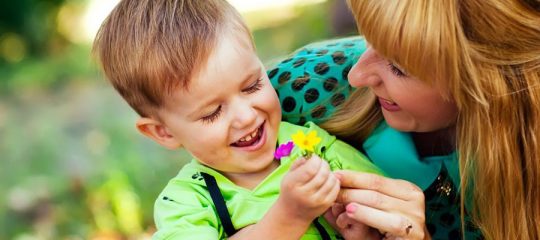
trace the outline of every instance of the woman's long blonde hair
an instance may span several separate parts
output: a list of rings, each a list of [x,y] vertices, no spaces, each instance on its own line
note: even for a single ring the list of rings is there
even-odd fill
[[[461,191],[461,203],[463,216],[465,199],[472,200],[472,209],[468,209],[477,225],[487,239],[540,239],[540,10],[538,1],[509,0],[348,0],[355,17],[360,31],[375,50],[406,69],[408,73],[438,87],[455,100],[459,110],[459,116],[456,124],[461,182],[460,189],[470,189]],[[374,97],[369,90],[361,90],[354,93],[333,118],[323,125],[333,133],[349,140],[362,141],[381,119],[381,112],[375,105]]]

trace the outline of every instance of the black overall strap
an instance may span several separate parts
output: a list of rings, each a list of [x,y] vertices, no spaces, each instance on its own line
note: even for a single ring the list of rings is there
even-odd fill
[[[217,184],[215,178],[207,173],[201,172],[201,174],[203,177],[215,207],[218,215],[225,231],[228,236],[230,237],[238,231],[234,227],[231,220],[226,204]]]
[[[323,225],[318,222],[318,218],[316,218],[313,222],[314,225],[318,231],[321,236],[322,239],[325,240],[331,240],[330,236],[325,229]]]
[[[206,173],[200,172],[206,184],[211,197],[215,207],[218,215],[226,233],[229,237],[235,234],[237,231],[234,227],[225,202],[214,177]],[[320,234],[323,240],[331,240],[329,235],[323,226],[323,225],[318,222],[318,219],[316,219],[312,222]]]

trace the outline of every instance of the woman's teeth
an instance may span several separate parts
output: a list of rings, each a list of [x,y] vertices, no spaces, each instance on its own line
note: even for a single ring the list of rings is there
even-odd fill
[[[388,100],[384,99],[383,101],[390,105],[395,105],[395,102]]]

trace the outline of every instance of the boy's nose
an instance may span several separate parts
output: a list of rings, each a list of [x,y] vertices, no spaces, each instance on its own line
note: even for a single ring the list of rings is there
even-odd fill
[[[370,46],[362,55],[358,61],[351,69],[349,72],[348,77],[349,84],[354,87],[375,87],[381,83],[381,78],[377,73],[376,68],[379,67],[379,62],[380,60],[378,55]]]
[[[238,100],[235,105],[235,109],[233,113],[234,114],[233,127],[239,129],[243,129],[247,127],[253,126],[253,125],[256,120],[257,113],[250,102],[246,100]]]

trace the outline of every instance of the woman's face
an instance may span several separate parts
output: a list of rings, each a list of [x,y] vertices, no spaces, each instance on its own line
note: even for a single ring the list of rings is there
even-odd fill
[[[406,132],[430,132],[446,128],[451,126],[455,123],[457,116],[457,108],[454,102],[450,99],[445,99],[439,90],[408,74],[398,66],[389,61],[376,52],[373,48],[369,47],[349,73],[348,78],[351,85],[358,88],[363,87],[369,87],[374,93],[378,97],[378,101],[385,119],[390,126],[398,130]]]

